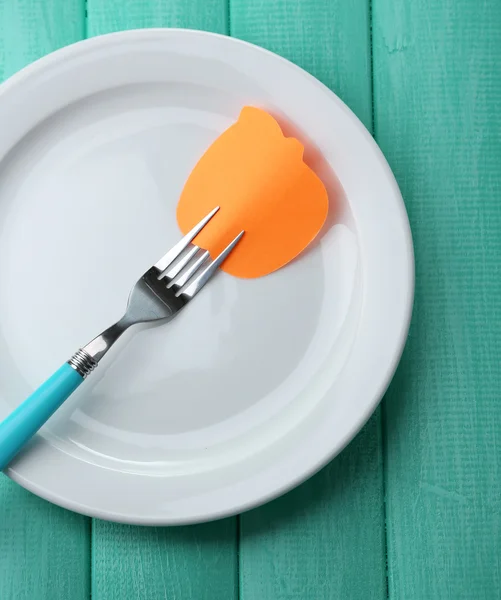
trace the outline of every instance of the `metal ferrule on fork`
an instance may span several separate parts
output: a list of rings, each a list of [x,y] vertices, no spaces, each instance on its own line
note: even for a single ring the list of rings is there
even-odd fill
[[[92,358],[84,349],[80,349],[66,362],[78,373],[84,378],[96,368],[98,364],[98,362]]]

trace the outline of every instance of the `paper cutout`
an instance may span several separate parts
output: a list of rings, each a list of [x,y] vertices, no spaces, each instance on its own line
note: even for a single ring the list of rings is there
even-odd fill
[[[243,278],[254,278],[271,273],[294,259],[315,237],[324,223],[328,212],[327,191],[319,178],[303,161],[304,148],[296,138],[285,138],[278,123],[265,111],[252,107],[244,107],[237,121],[215,140],[199,161],[187,180],[177,207],[177,218],[180,229],[185,234],[217,205],[221,208],[193,242],[209,251],[214,259],[243,229],[246,233],[221,268],[228,273]]]

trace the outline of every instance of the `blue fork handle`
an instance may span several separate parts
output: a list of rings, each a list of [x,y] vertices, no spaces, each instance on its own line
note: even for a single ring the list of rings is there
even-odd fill
[[[3,470],[14,457],[61,405],[77,388],[85,380],[70,364],[65,363],[5,419],[0,425],[0,470]]]

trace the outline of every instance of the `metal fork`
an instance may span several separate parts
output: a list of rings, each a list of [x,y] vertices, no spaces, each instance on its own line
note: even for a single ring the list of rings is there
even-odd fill
[[[243,231],[226,247],[216,259],[210,261],[209,253],[192,244],[193,240],[220,208],[216,207],[154,265],[148,269],[132,288],[124,316],[117,322],[80,349],[0,424],[0,470],[4,468],[27,442],[84,380],[123,333],[134,324],[156,321],[169,322],[206,285],[243,236]]]

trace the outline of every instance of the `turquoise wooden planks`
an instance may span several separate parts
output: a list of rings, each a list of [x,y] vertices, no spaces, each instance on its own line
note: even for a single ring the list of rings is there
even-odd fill
[[[5,79],[26,65],[46,54],[85,37],[85,19],[84,0],[45,0],[41,2],[37,0],[1,0],[0,5],[0,81]]]
[[[52,600],[88,600],[90,596],[90,519],[65,511],[27,492],[0,473],[0,599],[5,600],[40,600],[48,598]],[[55,49],[81,39],[84,34],[84,0],[47,0],[43,3],[33,0],[21,2],[14,0],[1,0],[0,5],[0,79],[4,79],[34,60]]]
[[[5,600],[90,600],[90,519],[67,511],[38,498],[11,481],[4,475],[0,473],[0,599]]]
[[[241,517],[240,558],[240,587],[242,600],[264,600],[348,598],[352,600],[386,599],[382,458],[379,413],[358,437],[342,455],[313,479],[285,497]],[[272,4],[262,0],[231,0],[230,10],[232,34],[277,52],[308,70],[345,100],[367,126],[371,127],[372,102],[371,96],[369,5],[365,0],[338,1],[310,0],[295,2],[280,1]]]
[[[92,598],[98,600],[157,600],[161,599],[204,600],[232,600],[238,598],[236,540],[235,519],[196,526],[173,528],[157,528],[125,526],[94,520],[93,551],[93,575]]]
[[[372,113],[369,15],[369,0],[303,0],[296,2],[280,0],[272,5],[266,0],[230,0],[230,31],[231,35],[259,45],[285,57],[308,71],[329,87],[344,100],[370,130]]]
[[[501,386],[499,318],[501,311],[501,110],[501,73],[498,60],[501,53],[501,3],[494,0],[479,3],[473,0],[416,0],[400,3],[387,0],[373,0],[374,42],[375,133],[395,172],[408,208],[415,241],[417,286],[413,325],[403,363],[385,401],[386,464],[389,582],[390,597],[411,600],[495,600],[501,594],[501,512],[501,414],[499,399]]]
[[[94,600],[120,600],[124,599],[157,600],[161,598],[191,600],[234,600],[238,597],[237,560],[236,546],[237,542],[236,519],[230,519],[212,524],[181,528],[145,528],[116,525],[95,520],[93,527],[93,541],[92,596]],[[88,0],[88,35],[96,35],[116,30],[146,27],[182,27],[208,30],[223,33],[227,31],[227,0],[202,0],[187,2],[180,0],[118,0],[103,2],[99,0]]]
[[[287,495],[263,507],[241,516],[240,559],[240,599],[245,600],[293,600],[316,599],[386,600],[384,531],[381,450],[381,439],[379,433],[379,416],[377,414],[346,450],[330,465],[309,481]]]
[[[105,0],[87,0],[88,23],[87,28],[88,36],[97,35],[127,29],[158,27],[169,27],[198,29],[222,33],[226,33],[228,24],[227,0]]]

